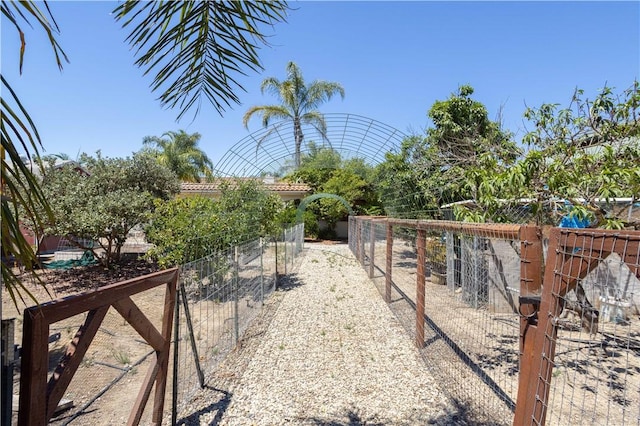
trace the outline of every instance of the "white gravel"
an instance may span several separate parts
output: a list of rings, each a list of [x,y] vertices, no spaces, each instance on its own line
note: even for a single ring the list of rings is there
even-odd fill
[[[298,424],[325,425],[398,425],[451,424],[455,422],[455,408],[439,389],[412,341],[345,245],[306,244],[301,264],[288,285],[272,297],[271,305],[267,304],[261,326],[250,330],[242,346],[222,367],[217,377],[226,379],[210,385],[227,392],[223,395],[209,388],[191,404],[192,414],[182,424],[261,425]]]

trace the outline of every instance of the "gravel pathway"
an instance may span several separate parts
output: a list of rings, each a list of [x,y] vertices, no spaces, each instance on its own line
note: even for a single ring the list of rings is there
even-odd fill
[[[446,425],[455,423],[455,408],[441,392],[411,340],[345,245],[306,244],[301,264],[284,288],[272,296],[259,323],[250,329],[240,348],[224,363],[213,382],[216,389],[207,389],[193,401],[191,415],[182,419],[181,424],[260,425],[299,424],[308,425],[415,425],[434,424]]]

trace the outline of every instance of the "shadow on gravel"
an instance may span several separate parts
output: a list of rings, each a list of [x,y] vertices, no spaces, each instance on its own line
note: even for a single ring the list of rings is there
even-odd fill
[[[201,422],[200,417],[213,411],[216,411],[216,414],[209,424],[213,426],[218,425],[222,419],[231,401],[232,394],[223,390],[210,387],[205,385],[205,388],[222,393],[221,398],[216,402],[193,413],[188,416],[181,419],[175,424],[178,426],[188,426],[205,424]]]
[[[453,410],[447,410],[444,414],[426,421],[425,425],[456,426],[504,426],[502,423],[481,421],[474,417],[469,407],[465,404],[457,400],[452,400]],[[332,420],[328,420],[316,418],[305,419],[305,424],[308,422],[313,425],[320,426],[390,426],[386,423],[373,422],[363,419],[351,409],[345,413],[347,421]]]
[[[348,419],[346,422],[336,421],[329,421],[321,419],[316,418],[312,418],[308,419],[313,425],[322,426],[358,426],[362,425],[373,426],[386,426],[382,423],[374,423],[361,419],[359,415],[351,410],[350,410],[345,414]]]
[[[305,284],[298,278],[297,274],[291,274],[289,275],[279,275],[278,280],[277,289],[283,291],[289,291],[298,287],[299,287]]]
[[[449,411],[448,412],[431,420],[426,424],[448,426],[504,426],[504,424],[493,421],[483,421],[474,416],[472,411],[468,405],[456,399],[451,399],[451,402],[454,407],[454,411]]]

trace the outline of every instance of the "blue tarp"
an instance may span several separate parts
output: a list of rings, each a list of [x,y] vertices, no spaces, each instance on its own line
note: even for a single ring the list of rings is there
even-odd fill
[[[590,224],[590,219],[580,219],[574,215],[568,214],[563,216],[560,222],[559,227],[568,228],[587,228]]]

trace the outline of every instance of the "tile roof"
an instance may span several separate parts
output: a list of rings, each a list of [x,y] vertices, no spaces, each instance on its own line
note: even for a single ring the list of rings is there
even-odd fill
[[[267,190],[275,192],[310,192],[311,190],[309,185],[302,183],[279,182],[269,183],[261,182],[262,184]],[[216,180],[215,182],[201,183],[195,183],[181,182],[181,192],[214,192],[219,191],[221,180]],[[232,183],[233,183],[233,180],[228,180]]]

